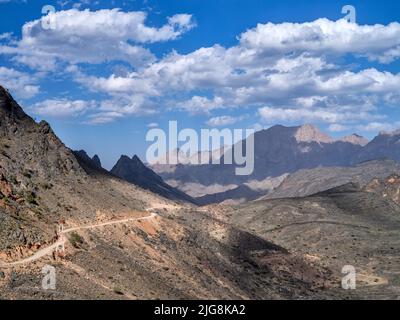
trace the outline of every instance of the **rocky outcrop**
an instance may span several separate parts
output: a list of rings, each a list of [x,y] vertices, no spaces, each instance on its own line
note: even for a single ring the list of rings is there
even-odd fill
[[[368,192],[372,192],[381,195],[384,199],[389,199],[400,205],[400,175],[396,174],[393,174],[385,179],[381,179],[377,178],[373,179],[369,184],[365,186],[364,190]]]
[[[355,145],[365,146],[366,145],[369,143],[369,140],[357,134],[354,134],[340,138],[339,141],[351,143]]]
[[[333,143],[334,141],[335,140],[314,126],[310,124],[306,124],[296,129],[295,136],[297,142],[304,142],[309,143],[313,142],[324,143]]]
[[[172,200],[181,200],[195,203],[195,200],[181,191],[174,188],[165,183],[162,178],[144,164],[136,154],[131,158],[125,155],[123,155],[118,161],[112,169],[111,173],[120,178],[126,181],[136,185]]]
[[[100,159],[98,155],[97,154],[93,156],[92,159],[91,159],[95,166],[99,168],[102,168],[102,164]]]
[[[108,174],[107,170],[106,170],[102,168],[100,158],[96,155],[92,158],[89,157],[85,150],[80,150],[78,151],[73,151],[73,153],[77,160],[81,166],[86,172],[88,174],[94,174],[99,173]]]

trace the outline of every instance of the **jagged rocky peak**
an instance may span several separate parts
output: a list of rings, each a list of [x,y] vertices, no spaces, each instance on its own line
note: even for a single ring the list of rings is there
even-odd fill
[[[36,179],[45,179],[49,181],[57,180],[60,175],[67,176],[67,175],[74,176],[84,174],[81,168],[72,153],[55,134],[48,123],[44,121],[37,123],[28,115],[24,111],[5,88],[0,86],[0,141],[2,145],[6,145],[7,150],[3,150],[0,158],[3,168],[9,172],[14,172],[14,175],[29,169],[31,173],[32,181]]]
[[[369,142],[369,140],[364,137],[357,134],[351,134],[353,135],[346,136],[341,138],[339,141],[350,143],[356,145],[364,146],[368,144]]]
[[[101,168],[102,166],[101,160],[100,159],[98,155],[97,154],[92,157],[92,161],[97,167]]]
[[[331,143],[334,141],[331,137],[324,133],[318,128],[310,124],[306,124],[299,127],[298,128],[295,133],[295,137],[298,142],[312,142],[327,143]]]
[[[129,166],[131,166],[139,163],[136,158],[135,162],[134,159],[133,161],[134,157],[132,158],[126,155],[121,155],[116,164],[117,165],[122,166],[120,165],[125,165],[129,164]]]
[[[126,175],[137,174],[141,174],[150,176],[158,178],[157,179],[157,180],[161,179],[149,168],[145,165],[137,155],[134,155],[131,159],[130,157],[122,154],[120,158],[114,167],[111,171],[112,172],[118,176],[122,177],[123,179]]]
[[[145,167],[144,163],[141,160],[137,155],[134,155],[132,158],[132,162],[136,165],[140,167]]]
[[[183,200],[194,203],[193,199],[184,193],[170,186],[163,181],[161,177],[143,163],[137,155],[135,155],[131,158],[125,155],[122,155],[111,171],[112,174],[126,181],[158,194],[172,200]]]
[[[96,155],[91,158],[90,157],[85,150],[81,150],[77,151],[74,151],[74,153],[78,158],[82,160],[86,163],[97,168],[102,168],[101,162],[99,157]]]
[[[6,89],[0,85],[0,126],[4,128],[8,127],[7,131],[16,132],[18,129],[19,124],[23,123],[23,126],[29,126],[36,125],[32,118],[29,117],[18,104],[13,98],[7,89]]]
[[[76,151],[74,152],[82,157],[87,158],[85,159],[90,159],[90,158],[85,150],[78,150],[80,151]]]
[[[0,112],[3,114],[7,113],[11,113],[16,110],[21,109],[15,102],[13,98],[11,96],[7,89],[6,89],[0,85]]]

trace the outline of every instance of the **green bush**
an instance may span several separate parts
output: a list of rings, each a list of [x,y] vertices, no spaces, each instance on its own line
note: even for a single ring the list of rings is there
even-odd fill
[[[33,192],[29,192],[26,196],[26,201],[30,204],[34,205],[38,205],[36,197],[36,194]]]
[[[24,176],[29,179],[32,177],[31,172],[28,170],[24,170],[22,174]]]
[[[15,184],[14,185],[18,184],[18,182],[15,176],[13,175],[11,175],[9,179],[11,183]]]
[[[72,232],[70,236],[70,243],[71,243],[73,247],[77,248],[81,248],[80,247],[84,242],[83,238],[78,234],[76,232]]]
[[[5,196],[3,199],[4,203],[7,205],[11,204],[10,203],[10,199],[9,198]]]

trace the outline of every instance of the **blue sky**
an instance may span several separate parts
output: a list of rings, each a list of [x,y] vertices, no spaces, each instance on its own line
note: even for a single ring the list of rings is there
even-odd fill
[[[73,149],[86,149],[90,155],[99,154],[106,167],[110,168],[121,154],[144,156],[147,146],[145,136],[150,127],[167,128],[169,120],[177,120],[180,128],[266,128],[274,124],[295,125],[311,122],[337,138],[355,132],[371,138],[380,131],[400,128],[400,61],[400,1],[304,1],[218,0],[76,1],[0,0],[0,83],[7,87],[31,116],[38,120],[46,119],[65,143]],[[356,24],[343,21],[342,7],[350,3],[356,10]],[[55,24],[49,29],[41,9],[46,5],[52,5],[57,10],[52,16]]]

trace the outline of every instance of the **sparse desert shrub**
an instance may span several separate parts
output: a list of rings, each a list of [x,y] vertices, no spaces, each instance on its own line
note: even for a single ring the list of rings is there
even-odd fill
[[[52,185],[50,183],[44,182],[45,183],[41,183],[40,186],[42,189],[47,190],[51,189],[52,187]]]
[[[28,192],[26,196],[26,199],[27,203],[34,205],[38,205],[36,197],[36,194],[33,192]]]
[[[77,233],[76,232],[72,232],[70,236],[70,242],[72,246],[76,248],[80,248],[80,247],[84,242],[83,238]]]
[[[42,219],[44,215],[43,214],[42,210],[39,208],[32,208],[31,211],[36,214],[36,216],[40,219]]]
[[[31,171],[29,170],[24,170],[22,173],[22,175],[29,179],[32,177]]]
[[[18,182],[15,176],[13,175],[12,174],[9,178],[10,182],[15,185],[19,183]]]

